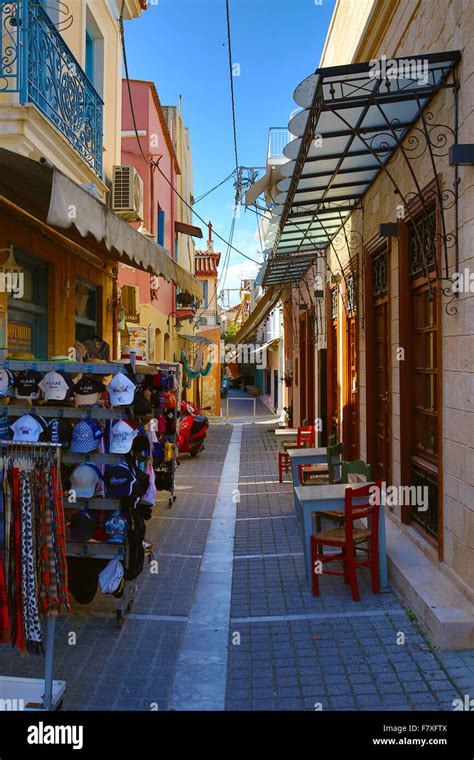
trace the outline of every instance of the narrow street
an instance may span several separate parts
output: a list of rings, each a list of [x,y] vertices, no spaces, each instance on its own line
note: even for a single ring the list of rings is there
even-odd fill
[[[144,571],[139,578],[137,600],[121,631],[116,627],[113,597],[98,596],[90,607],[75,608],[74,615],[58,623],[55,678],[67,680],[64,710],[203,710],[453,710],[451,702],[474,688],[474,651],[435,653],[393,592],[373,596],[367,578],[361,578],[361,602],[355,605],[340,578],[322,577],[320,598],[313,598],[307,587],[290,483],[277,483],[274,436],[269,425],[213,424],[210,429],[205,449],[199,457],[183,461],[178,471],[178,499],[170,511],[165,500],[158,503],[146,534],[153,544],[159,573]],[[39,658],[21,658],[18,653],[2,649],[0,667],[5,675],[41,676],[43,661]],[[404,646],[396,643],[400,631],[406,636]],[[226,549],[230,540],[234,553]]]

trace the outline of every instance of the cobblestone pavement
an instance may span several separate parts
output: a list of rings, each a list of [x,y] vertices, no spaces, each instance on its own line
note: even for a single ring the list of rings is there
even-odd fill
[[[314,598],[310,593],[304,571],[302,548],[293,508],[293,496],[289,482],[278,484],[276,474],[276,447],[273,432],[253,426],[244,426],[242,439],[240,477],[241,498],[237,513],[226,703],[227,710],[453,710],[452,701],[465,693],[474,694],[474,653],[439,653],[431,651],[429,643],[392,591],[378,595],[371,594],[368,575],[361,577],[361,603],[353,603],[347,586],[338,577],[322,576],[320,597]],[[405,635],[405,645],[396,644],[399,632]]]
[[[313,599],[305,578],[301,543],[294,515],[291,483],[277,483],[275,438],[268,425],[243,425],[240,449],[239,496],[236,518],[229,621],[226,677],[221,685],[223,710],[452,710],[452,700],[474,694],[474,652],[432,652],[428,641],[392,591],[373,596],[367,576],[361,576],[361,603],[352,603],[350,592],[340,578],[322,577],[320,597]],[[141,573],[134,608],[121,629],[116,628],[114,599],[98,595],[90,606],[75,605],[74,614],[57,622],[55,678],[67,681],[64,710],[127,710],[170,709],[179,657],[186,662],[183,641],[196,594],[203,558],[219,487],[227,482],[224,461],[232,434],[232,425],[212,425],[204,452],[197,458],[183,461],[177,473],[177,501],[169,511],[166,498],[159,502],[147,527],[147,537],[153,544],[159,564],[159,574]],[[43,659],[30,656],[24,658],[3,646],[0,650],[0,674],[39,677],[43,676]],[[76,633],[76,645],[67,644],[70,632]],[[396,644],[399,633],[405,634],[405,645]]]

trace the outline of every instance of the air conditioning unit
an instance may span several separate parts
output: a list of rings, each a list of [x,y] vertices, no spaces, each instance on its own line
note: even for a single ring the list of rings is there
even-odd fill
[[[143,181],[136,169],[132,166],[121,165],[113,167],[112,206],[112,210],[118,215],[128,221],[138,221],[143,220]]]

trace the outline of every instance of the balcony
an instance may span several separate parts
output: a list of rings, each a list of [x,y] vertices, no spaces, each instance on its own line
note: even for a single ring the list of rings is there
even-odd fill
[[[5,93],[18,94],[20,105],[34,104],[52,125],[56,127],[98,177],[102,178],[103,102],[46,12],[37,0],[0,0],[0,97]]]
[[[267,157],[267,161],[274,159],[280,159],[287,160],[283,153],[284,147],[295,137],[285,128],[270,128],[269,131]]]

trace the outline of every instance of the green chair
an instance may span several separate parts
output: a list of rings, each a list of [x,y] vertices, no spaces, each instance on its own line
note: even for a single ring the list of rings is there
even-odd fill
[[[327,468],[323,465],[301,465],[300,481],[301,485],[309,485],[332,484],[336,482],[341,482],[341,469],[344,456],[344,444],[340,443],[327,446]],[[309,476],[308,480],[305,479],[304,472]]]
[[[342,462],[342,472],[341,483],[349,483],[349,475],[353,474],[365,476],[366,483],[372,481],[372,474],[371,465],[366,463],[362,460],[356,460],[349,462]]]
[[[372,479],[371,465],[366,463],[362,460],[354,460],[350,462],[342,461],[340,465],[341,473],[340,483],[349,483],[349,474],[355,474],[365,476],[365,481],[370,482]],[[340,524],[344,524],[344,514],[336,511],[323,511],[316,514],[316,522],[317,532],[320,532],[321,521],[320,518],[322,516],[326,517]],[[331,456],[330,458],[328,446],[328,462],[336,462],[336,464],[330,465],[329,474],[330,478],[329,483],[335,483],[334,474],[337,467],[337,447],[331,447]],[[344,444],[338,444],[340,448]]]
[[[342,467],[344,456],[344,443],[341,442],[332,446],[328,444],[327,451],[328,477],[328,482],[331,484],[342,482]]]

